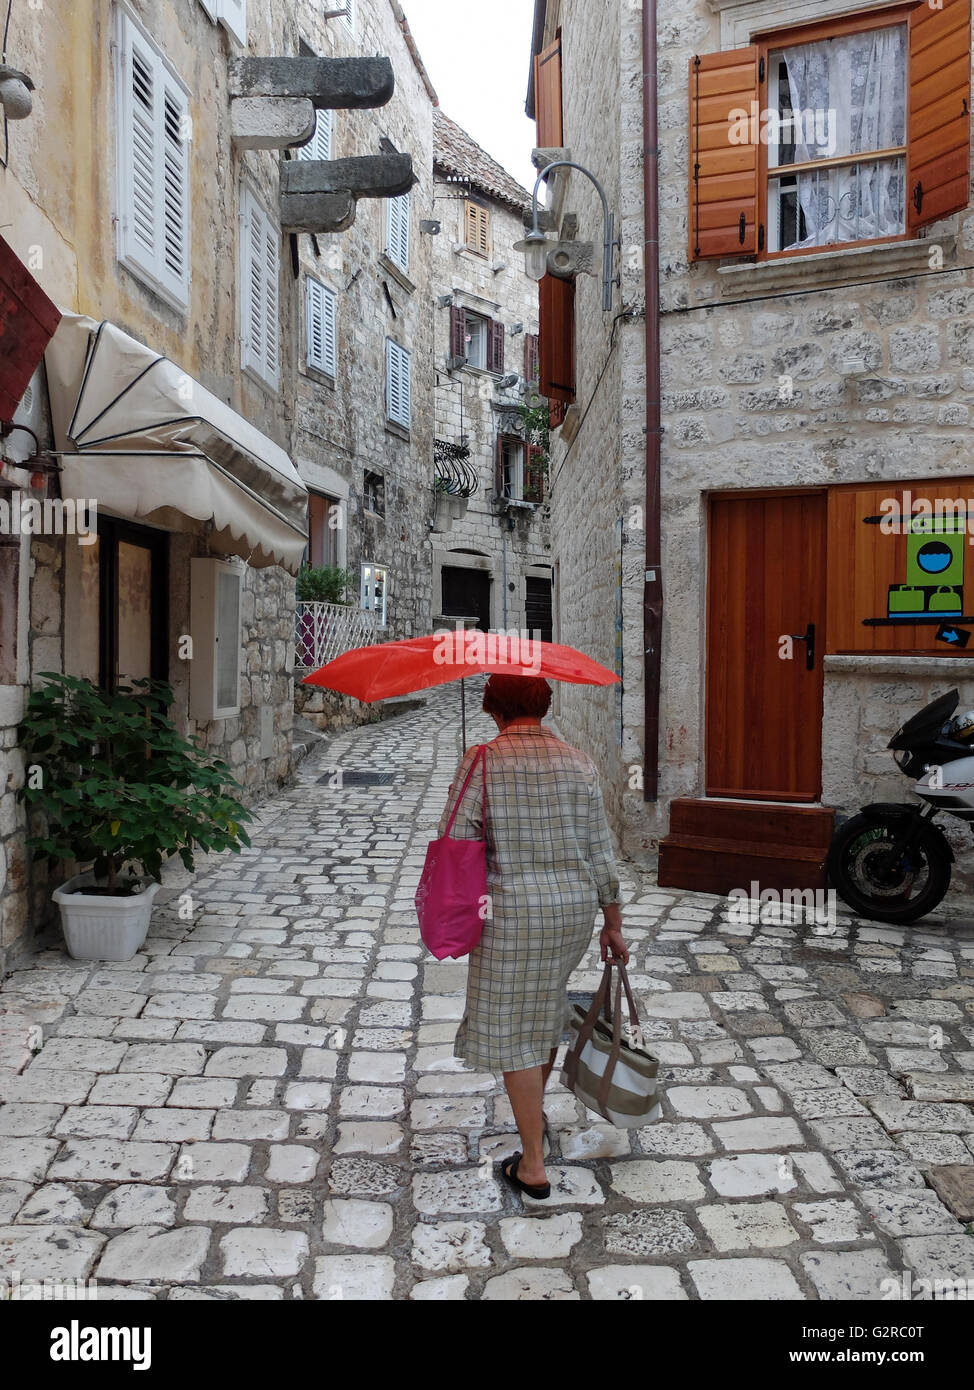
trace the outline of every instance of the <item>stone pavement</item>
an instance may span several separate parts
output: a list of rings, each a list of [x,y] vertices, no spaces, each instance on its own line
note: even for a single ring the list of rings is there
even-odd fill
[[[48,950],[4,981],[0,1002],[0,1272],[10,1282],[95,1279],[98,1298],[417,1299],[878,1299],[925,1294],[924,1281],[974,1280],[974,927],[947,918],[900,931],[841,917],[832,934],[800,921],[736,922],[726,900],[660,890],[623,867],[631,975],[667,1085],[660,1124],[628,1133],[603,1125],[558,1087],[546,1099],[553,1136],[551,1201],[523,1202],[495,1178],[492,1161],[517,1147],[501,1079],[463,1070],[451,1053],[463,1001],[465,965],[432,962],[420,945],[411,896],[458,757],[456,688],[409,716],[341,734],[301,767],[299,782],[261,809],[252,852],[215,861],[156,910],[144,951],[128,964],[89,966]],[[590,994],[600,978],[596,941],[572,985]],[[351,771],[391,775],[390,785],[351,785]],[[469,737],[493,731],[478,715]]]

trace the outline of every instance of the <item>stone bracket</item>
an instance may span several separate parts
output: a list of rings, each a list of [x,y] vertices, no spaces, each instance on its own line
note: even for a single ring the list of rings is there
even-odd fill
[[[366,109],[384,106],[392,98],[395,82],[391,61],[386,57],[358,58],[293,57],[243,57],[230,60],[230,97],[309,98],[317,109]]]
[[[548,253],[547,264],[549,273],[560,278],[570,278],[579,274],[596,275],[594,245],[590,242],[569,241],[554,243]]]
[[[330,161],[281,161],[281,223],[285,231],[321,233],[346,230],[354,222],[357,199],[362,198],[388,198],[407,193],[415,181],[411,156],[403,154],[355,157]]]
[[[234,97],[230,101],[231,137],[234,147],[242,149],[260,149],[289,148],[305,144],[314,134],[316,119],[315,107],[309,98]]]

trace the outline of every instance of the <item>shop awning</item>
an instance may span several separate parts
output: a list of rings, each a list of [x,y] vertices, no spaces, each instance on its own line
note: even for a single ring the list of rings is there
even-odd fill
[[[211,549],[244,557],[255,568],[279,564],[296,574],[307,542],[307,489],[286,452],[168,358],[144,346],[112,324],[66,313],[45,353],[56,446],[62,453],[61,496],[90,500],[121,516],[166,523],[168,512],[212,523]]]

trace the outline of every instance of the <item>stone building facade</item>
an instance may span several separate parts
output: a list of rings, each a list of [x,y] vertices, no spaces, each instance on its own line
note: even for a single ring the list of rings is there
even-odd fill
[[[547,632],[551,603],[551,557],[547,531],[550,504],[542,456],[535,453],[523,409],[536,401],[538,303],[536,285],[524,274],[523,257],[512,248],[524,235],[524,213],[531,196],[460,128],[438,110],[434,112],[434,198],[440,233],[434,238],[435,428],[439,462],[436,471],[442,491],[427,499],[432,516],[432,600],[435,619],[450,622],[461,618],[486,629]]]
[[[307,142],[329,83],[351,89],[341,99],[364,109],[388,99],[392,73],[370,57],[385,38],[398,43],[402,71],[416,77],[398,4],[354,8],[327,23],[342,36],[324,34],[319,5],[244,5],[225,0],[94,0],[86,5],[37,7],[14,0],[6,33],[6,61],[33,80],[33,112],[5,128],[0,190],[8,251],[64,316],[14,421],[31,426],[43,446],[70,454],[46,483],[48,497],[67,496],[72,482],[94,465],[66,436],[81,377],[86,336],[106,324],[123,359],[148,361],[168,406],[182,401],[174,437],[145,415],[120,431],[139,436],[130,463],[98,495],[98,543],[84,546],[70,535],[21,536],[12,585],[1,595],[5,635],[16,610],[16,653],[5,653],[0,709],[3,756],[0,969],[46,924],[51,885],[25,852],[23,812],[15,797],[24,777],[15,735],[30,684],[48,669],[99,679],[153,674],[169,678],[179,724],[227,762],[251,802],[288,779],[293,765],[294,578],[307,534],[308,492],[293,464],[303,396],[297,384],[304,357],[305,321],[281,197],[283,150]],[[269,75],[284,87],[241,103],[239,59],[306,57],[308,49],[370,59],[352,72],[277,66]],[[218,668],[214,639],[238,648],[238,697],[207,700],[203,673]],[[198,472],[186,489],[165,482],[166,463],[143,461],[142,450],[158,442],[173,461],[199,443]],[[4,439],[3,494],[29,486],[27,435]],[[379,131],[363,129],[363,149],[380,157],[367,170],[373,183],[389,165]],[[405,149],[421,137],[404,123],[405,103],[383,133]],[[432,331],[425,304],[407,323],[419,342]],[[214,632],[201,660],[198,622],[208,603]],[[355,428],[376,449],[375,418],[382,405]],[[217,606],[228,575],[240,586],[230,608]],[[358,214],[383,207],[376,187]],[[419,399],[431,401],[431,378],[420,375]],[[429,169],[428,137],[415,167]]]
[[[538,0],[533,57],[560,51],[563,148],[602,180],[622,234],[612,312],[602,314],[597,279],[576,280],[576,393],[553,447],[553,538],[559,636],[620,670],[622,693],[561,692],[561,727],[599,759],[614,822],[630,852],[650,863],[668,828],[674,799],[766,798],[784,814],[795,803],[850,813],[871,801],[907,801],[910,789],[884,748],[899,724],[932,696],[958,686],[962,709],[974,702],[971,660],[937,637],[939,613],[960,621],[974,614],[969,547],[953,542],[956,588],[922,586],[904,567],[911,542],[886,537],[876,522],[892,499],[968,499],[974,496],[969,457],[969,422],[974,393],[971,323],[974,215],[962,177],[959,209],[935,219],[934,174],[926,173],[929,205],[917,207],[918,136],[907,128],[905,227],[848,244],[848,233],[813,244],[803,204],[805,241],[796,254],[768,254],[780,209],[763,181],[740,226],[745,252],[708,257],[706,241],[720,217],[694,189],[693,172],[707,178],[707,107],[694,118],[692,73],[742,69],[765,106],[769,70],[788,46],[822,41],[826,31],[796,32],[811,23],[837,24],[844,35],[901,24],[914,106],[923,103],[923,23],[965,36],[954,65],[967,81],[964,5],[907,10],[864,0],[658,0],[658,62],[662,389],[662,567],[664,594],[659,800],[646,804],[639,787],[644,754],[643,625],[646,426],[643,253],[642,13],[638,7],[586,5],[579,0]],[[754,586],[755,553],[771,552],[791,525],[808,568],[797,603],[776,613]],[[591,184],[572,171],[555,199],[553,233],[574,212],[582,238],[600,244],[601,212]],[[808,662],[821,694],[798,729],[769,693],[773,668],[784,691],[805,669],[809,617],[816,618],[815,649]],[[759,747],[772,718],[787,734],[771,758],[771,790],[760,785],[735,741]],[[766,652],[737,639],[748,616],[796,644],[774,669]],[[959,859],[954,884],[969,892],[974,861],[968,829],[943,821]],[[733,599],[721,594],[719,563],[737,562],[732,517],[759,538],[749,561],[725,574]],[[970,119],[958,96],[946,149],[963,119],[959,162],[965,169]],[[756,167],[733,151],[722,172]],[[528,114],[535,114],[540,81],[533,70]],[[741,734],[742,705],[750,701],[751,731]],[[804,773],[790,764],[812,749]],[[764,170],[759,135],[753,160]],[[727,685],[739,680],[735,709]]]
[[[379,200],[360,202],[354,224],[345,231],[299,238],[299,273],[302,328],[298,345],[294,458],[310,490],[319,501],[312,514],[312,562],[333,563],[352,572],[349,599],[366,601],[370,567],[384,571],[384,623],[380,623],[379,639],[407,637],[430,629],[428,501],[432,469],[433,409],[433,238],[425,227],[434,216],[432,120],[436,96],[398,4],[356,5],[354,27],[321,18],[321,6],[303,5],[303,45],[324,57],[379,53],[389,56],[397,82],[390,102],[375,110],[333,112],[328,135],[332,159],[375,155],[390,145],[411,155],[416,183],[395,209],[396,230],[390,243],[390,204]],[[390,341],[410,354],[409,426],[389,417],[387,352]],[[321,285],[334,315],[334,351],[316,359],[309,349],[309,294],[318,293]]]

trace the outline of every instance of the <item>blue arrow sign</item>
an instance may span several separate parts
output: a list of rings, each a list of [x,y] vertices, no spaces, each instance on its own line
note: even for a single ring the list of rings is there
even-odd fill
[[[935,635],[937,640],[958,648],[966,648],[972,635],[969,630],[964,629],[945,623],[939,626]]]

